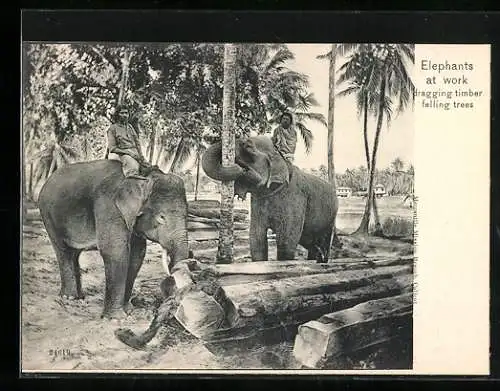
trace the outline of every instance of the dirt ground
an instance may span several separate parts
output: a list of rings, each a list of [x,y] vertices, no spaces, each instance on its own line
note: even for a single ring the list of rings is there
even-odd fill
[[[86,297],[84,301],[63,302],[58,295],[60,282],[57,262],[42,223],[38,218],[32,218],[23,227],[22,276],[22,370],[76,370],[185,369],[299,369],[292,355],[292,343],[283,343],[273,346],[258,347],[250,351],[237,354],[217,355],[211,353],[195,338],[191,336],[174,320],[161,329],[157,336],[142,350],[135,350],[121,343],[113,334],[118,327],[128,327],[138,334],[148,327],[153,315],[152,305],[137,306],[129,317],[119,323],[99,319],[103,305],[104,283],[104,269],[102,260],[97,252],[88,252],[81,255],[82,284]],[[373,238],[366,242],[342,236],[344,247],[336,256],[410,255],[413,251],[413,245],[399,241]],[[144,264],[138,276],[133,294],[152,299],[160,294],[159,288],[155,282],[163,275],[160,259],[161,255],[159,246],[149,243]],[[191,243],[195,257],[208,262],[213,261],[216,249],[216,242]],[[249,260],[248,244],[244,241],[235,241],[235,255],[239,261]],[[377,357],[366,358],[350,364],[352,369],[377,367]],[[275,246],[270,242],[270,258],[276,257]]]

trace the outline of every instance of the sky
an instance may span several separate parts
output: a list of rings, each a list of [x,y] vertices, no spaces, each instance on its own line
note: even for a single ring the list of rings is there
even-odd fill
[[[362,132],[362,119],[357,117],[357,112],[354,97],[336,98],[335,105],[334,156],[335,171],[340,174],[347,169],[366,165]],[[328,110],[328,61],[316,59],[317,55],[327,53],[330,44],[288,44],[289,49],[295,54],[295,60],[289,63],[288,67],[296,71],[309,75],[310,89],[314,94],[319,104],[314,110],[321,113],[327,118]],[[380,137],[379,150],[377,156],[377,167],[382,168],[388,167],[397,156],[407,164],[413,161],[413,135],[414,129],[413,112],[409,109],[391,121],[390,127],[384,126]],[[322,164],[327,165],[327,127],[310,121],[309,126],[314,136],[313,146],[310,154],[306,155],[303,140],[299,137],[295,159],[295,164],[302,168],[317,168]],[[368,130],[372,137],[375,132],[376,122],[375,118],[371,117],[368,123]],[[344,62],[346,58],[337,59],[337,68]],[[372,138],[369,138],[370,151],[372,147]]]

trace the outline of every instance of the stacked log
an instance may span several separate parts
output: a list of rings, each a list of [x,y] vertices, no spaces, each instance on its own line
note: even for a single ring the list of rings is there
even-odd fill
[[[216,200],[198,200],[198,201],[188,201],[188,233],[190,240],[200,241],[215,240],[219,239],[220,215],[220,202]],[[234,209],[233,213],[234,221],[234,232],[236,237],[248,237],[249,221],[249,212],[245,209]]]
[[[310,368],[323,368],[335,363],[336,358],[340,361],[368,348],[374,349],[387,344],[399,338],[407,336],[411,338],[412,322],[412,303],[413,299],[412,292],[400,295],[367,301],[347,309],[323,315],[319,319],[311,321],[299,326],[293,350],[294,357],[304,366]]]
[[[413,258],[409,257],[391,259],[351,259],[334,261],[327,264],[318,264],[306,261],[260,262],[207,266],[197,266],[200,270],[192,271],[193,275],[200,272],[209,273],[218,285],[212,296],[218,306],[207,306],[193,295],[188,301],[182,302],[175,316],[185,329],[202,340],[207,348],[213,352],[224,352],[235,349],[246,349],[255,344],[268,344],[294,340],[301,325],[319,318],[325,314],[336,313],[366,302],[411,293],[412,289]],[[307,346],[307,337],[300,346]],[[218,325],[214,328],[214,319],[218,320]],[[196,311],[187,311],[188,308],[196,308]]]

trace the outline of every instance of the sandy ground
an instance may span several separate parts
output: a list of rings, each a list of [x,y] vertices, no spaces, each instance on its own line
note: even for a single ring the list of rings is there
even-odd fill
[[[119,327],[128,327],[138,334],[148,327],[153,315],[152,304],[137,306],[129,317],[119,323],[100,320],[103,304],[104,282],[104,270],[102,260],[97,252],[83,253],[80,259],[83,287],[86,297],[84,301],[63,302],[58,295],[60,284],[57,262],[42,223],[38,218],[30,219],[23,227],[22,277],[22,334],[21,345],[22,370],[98,370],[157,369],[295,369],[300,368],[291,355],[292,343],[283,343],[273,346],[260,346],[250,351],[217,356],[208,351],[197,339],[191,336],[174,320],[165,326],[144,350],[135,350],[123,344],[115,338],[114,331]],[[364,242],[343,236],[344,247],[338,256],[407,255],[412,254],[413,246],[407,243],[374,238]],[[159,287],[153,282],[163,275],[159,246],[150,243],[144,264],[138,276],[134,289],[134,294],[152,300],[160,295]],[[345,217],[340,216],[338,225],[341,230],[348,232],[360,221],[358,204],[347,207]],[[196,258],[213,261],[217,243],[211,242],[191,243]],[[235,255],[241,262],[249,258],[248,244],[244,241],[235,241]],[[411,218],[411,209],[380,208],[382,216],[393,215]],[[352,368],[368,368],[377,366],[376,356],[369,359],[365,358],[350,364]],[[270,259],[276,256],[275,247],[271,242],[270,247]],[[299,258],[304,255],[299,251]]]

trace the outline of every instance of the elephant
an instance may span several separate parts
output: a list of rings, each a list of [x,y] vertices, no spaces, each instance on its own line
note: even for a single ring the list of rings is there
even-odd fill
[[[202,168],[208,176],[215,180],[228,181],[234,180],[234,194],[245,200],[248,191],[251,195],[250,234],[250,249],[252,261],[268,261],[267,229],[271,228],[276,235],[278,260],[291,260],[295,258],[295,253],[298,243],[308,250],[308,259],[323,263],[328,261],[332,240],[335,234],[335,222],[338,210],[338,202],[335,186],[313,175],[306,173],[286,160],[282,154],[275,148],[270,138],[266,136],[252,136],[254,137],[237,138],[235,146],[235,164],[227,166],[221,165],[221,143],[217,142],[208,147],[202,157]]]
[[[184,181],[177,175],[164,173],[156,167],[151,168],[146,177],[124,177],[120,161],[112,160],[97,160],[70,164],[59,169],[50,176],[41,190],[39,198],[39,207],[42,219],[58,261],[61,281],[60,295],[83,300],[79,262],[81,251],[98,250],[104,262],[105,270],[105,289],[104,308],[101,317],[111,319],[121,319],[130,312],[130,299],[134,283],[145,256],[147,239],[160,244],[163,249],[162,262],[168,274],[178,261],[189,257],[187,230],[187,219],[188,209]]]

